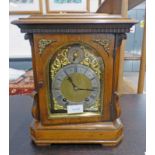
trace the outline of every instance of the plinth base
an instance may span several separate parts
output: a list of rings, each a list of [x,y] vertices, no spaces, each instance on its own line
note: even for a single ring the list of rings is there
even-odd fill
[[[33,122],[30,129],[31,131],[31,135],[32,139],[36,145],[41,146],[43,146],[58,143],[88,143],[101,144],[105,146],[116,146],[122,140],[123,136],[123,126],[119,118],[114,122],[100,122],[90,123],[80,124],[64,125],[60,125],[44,126],[39,123],[40,122],[34,121]]]

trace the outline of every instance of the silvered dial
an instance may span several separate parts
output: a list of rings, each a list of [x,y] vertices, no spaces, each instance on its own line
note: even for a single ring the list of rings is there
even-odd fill
[[[99,97],[100,93],[100,84],[99,80],[94,71],[90,68],[84,65],[78,64],[70,64],[60,69],[57,73],[52,83],[52,93],[54,100],[56,100],[58,104],[64,107],[64,108],[68,105],[72,105],[83,104],[84,108],[88,108],[95,104],[96,99]]]
[[[70,49],[69,48],[68,54],[68,58],[71,63],[78,63],[84,59],[84,51],[79,47],[75,47],[77,46],[73,47]]]

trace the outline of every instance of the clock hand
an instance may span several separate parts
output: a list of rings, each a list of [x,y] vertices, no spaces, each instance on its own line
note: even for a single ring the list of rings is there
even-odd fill
[[[66,73],[68,81],[72,84],[73,88],[76,88],[77,87],[74,83],[71,77]]]
[[[95,91],[97,89],[89,89],[77,88],[79,87],[75,85],[72,79],[68,74],[69,73],[65,72],[67,76],[68,81],[72,84],[74,90],[82,90],[91,91]]]
[[[82,90],[91,91],[95,91],[97,89],[86,89],[80,88],[76,88],[76,90]]]
[[[71,83],[73,87],[73,88],[75,91],[82,90],[90,91],[94,91],[96,89],[88,89],[78,88],[73,82],[72,78],[68,75],[68,79]]]
[[[76,86],[73,82],[72,78],[69,76],[68,75],[68,80],[69,80],[73,87],[74,89]]]
[[[78,55],[77,52],[79,51],[75,51],[75,53],[73,55],[73,61],[75,61]]]

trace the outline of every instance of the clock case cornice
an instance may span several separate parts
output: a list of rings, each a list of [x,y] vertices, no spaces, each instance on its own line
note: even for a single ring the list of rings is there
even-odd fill
[[[121,16],[115,15],[105,15],[89,14],[85,15],[79,14],[69,15],[63,14],[65,15],[54,15],[32,16],[28,18],[21,18],[18,20],[13,21],[12,24],[16,25],[20,28],[22,33],[44,33],[59,34],[80,34],[99,33],[128,33],[130,30],[131,26],[135,24],[136,22],[135,20],[126,18],[122,18]]]

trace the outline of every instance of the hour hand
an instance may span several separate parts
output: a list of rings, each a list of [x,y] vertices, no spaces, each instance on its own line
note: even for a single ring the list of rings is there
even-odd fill
[[[77,90],[82,90],[91,91],[95,91],[97,89],[89,89],[77,88]]]

